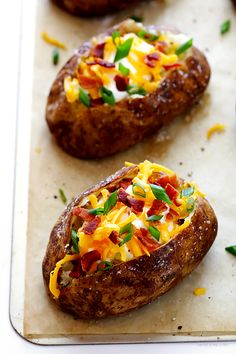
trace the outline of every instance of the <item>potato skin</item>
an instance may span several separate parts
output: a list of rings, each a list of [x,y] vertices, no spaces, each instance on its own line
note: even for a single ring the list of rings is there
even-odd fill
[[[68,103],[64,91],[63,86],[64,78],[68,76],[73,75],[79,58],[87,53],[92,44],[88,42],[82,45],[60,71],[53,84],[48,97],[46,112],[46,120],[50,130],[57,142],[67,153],[78,158],[97,158],[111,155],[126,149],[154,133],[158,132],[159,129],[187,110],[200,98],[207,86],[210,78],[210,67],[204,55],[197,48],[193,47],[190,54],[185,60],[186,72],[178,68],[174,69],[170,73],[160,84],[156,91],[142,98],[134,98],[125,99],[112,106],[105,104],[87,108],[80,102]],[[125,21],[114,28],[122,31]],[[102,34],[99,38],[103,38],[106,34]],[[114,29],[107,32],[111,33]]]
[[[217,220],[214,211],[206,199],[198,198],[190,225],[167,243],[162,246],[149,256],[145,255],[124,263],[119,264],[106,271],[100,272],[73,280],[71,284],[62,289],[58,300],[54,299],[48,288],[50,273],[55,267],[56,262],[65,256],[65,246],[70,241],[69,228],[72,208],[85,196],[123,178],[136,170],[136,165],[120,170],[106,180],[96,185],[79,196],[68,206],[55,225],[51,233],[46,253],[43,262],[43,275],[46,288],[50,297],[62,310],[70,313],[79,318],[102,318],[121,314],[138,308],[153,301],[171,289],[196,268],[210,248],[215,239],[217,232]]]
[[[117,11],[123,10],[132,5],[138,2],[145,1],[143,0],[51,0],[56,4],[71,14],[77,16],[100,16]]]

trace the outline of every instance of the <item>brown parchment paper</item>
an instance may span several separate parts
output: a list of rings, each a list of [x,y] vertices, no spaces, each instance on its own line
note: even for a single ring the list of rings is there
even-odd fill
[[[147,3],[119,14],[101,19],[81,19],[72,17],[53,6],[46,0],[39,0],[37,14],[33,97],[28,226],[27,245],[27,260],[25,286],[24,335],[33,337],[75,334],[166,333],[217,334],[236,334],[236,259],[224,250],[225,246],[236,243],[235,225],[236,221],[236,166],[235,162],[236,150],[236,132],[235,111],[236,89],[236,17],[230,1],[214,0],[176,0]],[[177,171],[181,176],[196,180],[214,207],[219,221],[219,233],[215,243],[199,267],[179,285],[157,301],[125,316],[99,321],[88,321],[76,320],[55,308],[48,300],[44,289],[41,272],[41,264],[51,229],[64,207],[58,195],[58,189],[63,188],[69,200],[82,191],[120,168],[125,160],[137,163],[145,159],[163,164]],[[75,159],[65,154],[52,140],[44,119],[46,96],[59,68],[71,54],[73,49],[89,37],[100,32],[131,14],[142,15],[146,24],[159,23],[173,25],[194,37],[195,44],[205,52],[212,67],[212,79],[208,90],[201,102],[184,118],[178,119],[159,134],[128,150],[110,158],[94,161],[84,161]],[[41,40],[40,34],[43,30],[67,44],[67,51],[60,51],[60,64],[55,68],[51,63],[52,47]],[[206,133],[208,128],[218,122],[226,124],[226,131],[207,142]],[[223,36],[220,35],[220,23],[231,18],[231,31]],[[206,295],[199,297],[193,296],[193,290],[197,287],[203,287],[207,289]]]

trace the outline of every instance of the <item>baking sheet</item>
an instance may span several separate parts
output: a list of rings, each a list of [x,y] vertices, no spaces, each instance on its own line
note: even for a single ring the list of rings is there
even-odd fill
[[[39,338],[52,337],[57,344],[65,335],[99,335],[103,342],[112,341],[112,337],[123,335],[122,341],[129,340],[143,334],[146,341],[161,334],[167,339],[174,335],[191,335],[192,340],[198,336],[236,335],[236,284],[235,280],[236,270],[235,258],[225,252],[224,247],[235,242],[234,227],[235,201],[234,174],[234,156],[236,151],[235,128],[235,91],[236,69],[234,64],[236,55],[235,42],[236,24],[230,1],[212,0],[194,2],[190,0],[155,2],[141,5],[135,9],[102,19],[87,20],[71,17],[50,4],[47,0],[38,1],[36,26],[31,141],[30,164],[29,199],[25,286],[25,299],[23,329],[25,338]],[[75,320],[70,316],[59,311],[49,302],[44,290],[41,273],[41,264],[51,228],[63,209],[63,205],[58,195],[58,189],[63,188],[69,200],[92,184],[102,179],[121,167],[126,159],[137,163],[146,159],[166,165],[177,171],[181,176],[195,179],[201,187],[205,191],[215,210],[219,220],[219,231],[218,238],[207,256],[202,263],[184,282],[154,303],[127,315],[105,320],[95,321]],[[170,24],[178,27],[194,37],[195,44],[205,51],[212,67],[212,79],[208,90],[200,103],[184,118],[179,119],[159,134],[127,151],[106,159],[91,161],[77,160],[67,155],[57,146],[51,138],[44,120],[44,112],[47,93],[60,65],[71,55],[72,50],[86,39],[133,13],[143,15],[145,24],[157,23]],[[68,51],[60,51],[60,64],[57,68],[51,65],[52,48],[40,39],[42,30],[66,43]],[[206,140],[207,128],[218,122],[226,124],[226,130],[224,134],[214,136],[211,141]],[[228,18],[232,21],[231,31],[222,38],[219,33],[220,24]],[[195,297],[192,290],[197,287],[204,287],[208,290],[205,296]]]

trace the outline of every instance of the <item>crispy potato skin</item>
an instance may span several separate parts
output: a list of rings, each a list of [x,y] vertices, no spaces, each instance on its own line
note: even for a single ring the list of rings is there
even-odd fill
[[[131,99],[125,99],[117,103],[113,106],[103,104],[88,108],[79,102],[69,103],[66,98],[63,87],[64,78],[74,74],[78,60],[81,56],[86,54],[91,46],[91,42],[87,42],[82,45],[60,71],[51,88],[48,98],[46,110],[46,120],[50,130],[57,142],[67,153],[78,158],[97,158],[111,155],[128,148],[145,138],[156,132],[163,126],[167,124],[177,116],[183,113],[188,109],[200,98],[207,86],[210,78],[210,67],[204,55],[197,48],[193,47],[191,51],[191,55],[186,58],[185,63],[186,70],[178,69],[172,70],[168,76],[161,82],[156,91],[142,98]],[[122,29],[126,26],[122,23],[114,28],[117,29]],[[98,37],[101,39],[106,35],[104,34]],[[112,33],[111,29],[108,33]]]
[[[171,289],[187,275],[193,271],[201,261],[213,243],[217,233],[217,220],[212,208],[206,199],[199,198],[196,204],[195,211],[189,226],[164,245],[158,249],[149,256],[145,255],[115,266],[109,270],[97,273],[78,279],[74,279],[70,285],[62,289],[59,298],[55,301],[48,289],[50,273],[55,267],[56,262],[65,257],[65,246],[70,241],[69,228],[72,208],[85,196],[121,179],[136,170],[135,166],[119,170],[115,175],[111,176],[106,180],[96,185],[76,198],[66,209],[53,228],[43,262],[43,275],[46,288],[51,299],[63,310],[70,313],[79,318],[102,318],[121,314],[140,307],[153,301]]]
[[[135,3],[140,2],[145,0],[88,0],[51,0],[56,4],[71,14],[77,16],[100,16],[117,11],[123,10]]]

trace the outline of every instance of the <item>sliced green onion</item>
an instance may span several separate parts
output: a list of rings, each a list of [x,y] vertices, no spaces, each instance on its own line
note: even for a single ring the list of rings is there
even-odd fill
[[[59,51],[57,47],[53,49],[52,58],[53,64],[56,65],[58,64],[59,60]]]
[[[132,186],[132,191],[134,195],[136,195],[140,196],[144,198],[146,197],[146,193],[143,187],[138,183],[133,183]]]
[[[160,237],[160,231],[156,228],[154,226],[150,226],[148,229],[148,230],[153,237],[158,241],[159,241]]]
[[[65,205],[67,203],[67,199],[63,190],[64,189],[59,189],[60,198]]]
[[[225,34],[226,33],[230,30],[231,26],[231,22],[232,21],[228,20],[226,21],[223,23],[222,23],[220,27],[220,31],[221,35]]]
[[[232,246],[229,246],[225,248],[225,250],[235,256],[236,256],[236,245]]]
[[[160,186],[152,184],[150,184],[151,189],[156,199],[161,200],[167,203],[168,204],[172,204],[172,203],[167,194],[165,190],[165,189]]]
[[[112,39],[114,44],[116,45],[116,38],[120,38],[120,34],[121,35],[119,31],[116,31],[112,32]]]
[[[103,215],[104,213],[104,208],[100,207],[98,208],[92,209],[88,209],[88,211],[90,214],[97,215]]]
[[[80,102],[84,104],[86,107],[90,107],[90,103],[91,103],[89,95],[80,87],[79,90],[79,98]]]
[[[193,39],[189,39],[189,40],[178,47],[175,52],[176,55],[179,55],[186,51],[190,48],[192,47],[193,43]]]
[[[71,239],[74,251],[77,253],[79,252],[78,242],[79,240],[77,233],[73,228],[71,231]]]
[[[187,210],[190,214],[194,209],[194,207],[195,203],[194,198],[190,197],[187,201]]]
[[[137,35],[139,37],[143,39],[151,42],[156,40],[160,37],[157,35],[155,35],[144,30],[142,30],[138,32]]]
[[[116,62],[120,60],[125,57],[127,57],[131,48],[133,40],[133,38],[128,38],[126,41],[118,46],[117,49],[115,57],[114,62]]]
[[[117,191],[116,191],[112,193],[111,193],[109,197],[104,204],[104,215],[107,215],[110,210],[116,205],[118,197],[117,195]]]
[[[115,98],[112,91],[111,91],[104,87],[103,86],[100,90],[101,95],[104,102],[105,103],[106,103],[110,105],[114,105],[115,103]]]
[[[143,17],[135,15],[130,16],[130,19],[132,19],[136,22],[143,22]]]
[[[119,248],[120,247],[127,242],[131,240],[133,232],[132,225],[133,224],[129,223],[124,226],[124,227],[120,229],[119,235],[121,235],[125,233],[127,233],[127,234],[119,244]]]
[[[128,85],[127,88],[127,92],[131,95],[137,94],[139,95],[146,96],[147,94],[146,90],[144,88],[140,87],[139,87],[136,85]]]
[[[113,264],[111,262],[107,261],[101,261],[98,265],[97,270],[100,271],[104,271],[109,269],[112,268]],[[101,267],[101,265],[105,265],[105,267]]]
[[[126,76],[129,75],[130,71],[130,70],[121,63],[119,63],[119,70],[122,74]]]
[[[152,221],[157,221],[162,220],[160,219],[164,216],[162,215],[152,215],[145,220],[149,222]]]
[[[181,197],[191,196],[194,192],[194,188],[192,185],[191,187],[184,189],[181,191]]]

